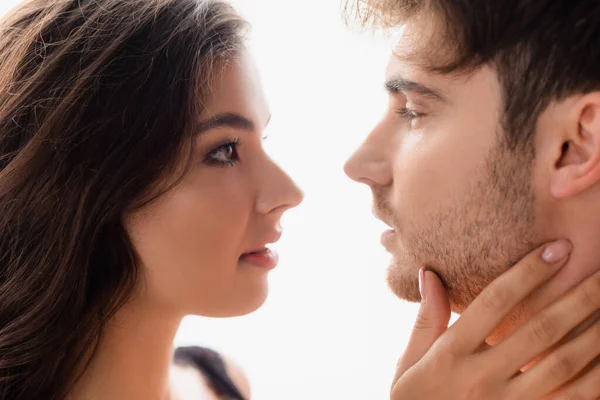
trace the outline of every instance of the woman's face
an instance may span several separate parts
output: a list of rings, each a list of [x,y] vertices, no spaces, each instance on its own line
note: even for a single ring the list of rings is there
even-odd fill
[[[236,316],[251,312],[260,307],[266,298],[268,289],[267,274],[276,265],[276,256],[265,249],[268,244],[277,241],[281,234],[280,219],[283,213],[301,203],[303,195],[290,178],[267,156],[262,147],[263,131],[269,122],[270,114],[253,62],[247,54],[243,55],[223,69],[215,83],[211,103],[207,104],[195,140],[192,164],[188,173],[180,184],[154,203],[126,218],[125,225],[143,265],[143,293],[145,299],[161,307],[184,315],[193,314],[216,317]]]

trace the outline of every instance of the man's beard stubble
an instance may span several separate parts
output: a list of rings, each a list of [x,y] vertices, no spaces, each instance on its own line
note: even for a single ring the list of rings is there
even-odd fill
[[[508,150],[503,143],[494,147],[486,159],[482,178],[467,191],[465,195],[451,206],[426,216],[418,225],[397,217],[381,193],[374,192],[375,205],[385,215],[389,215],[400,231],[396,233],[402,241],[403,254],[395,254],[394,261],[388,271],[388,283],[394,293],[401,298],[415,302],[420,301],[415,265],[435,272],[445,285],[453,311],[460,313],[470,304],[485,287],[541,243],[534,232],[534,198],[531,186],[533,155]],[[408,222],[408,226],[402,226],[401,221]]]

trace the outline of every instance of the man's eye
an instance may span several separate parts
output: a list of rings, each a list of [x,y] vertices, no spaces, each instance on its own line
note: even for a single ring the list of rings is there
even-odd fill
[[[398,115],[399,115],[403,118],[407,119],[409,121],[422,117],[425,114],[421,114],[413,110],[406,107],[402,107],[396,111]]]
[[[225,166],[232,166],[239,161],[238,147],[241,144],[239,139],[225,143],[221,145],[209,152],[206,158],[206,162],[212,165]]]

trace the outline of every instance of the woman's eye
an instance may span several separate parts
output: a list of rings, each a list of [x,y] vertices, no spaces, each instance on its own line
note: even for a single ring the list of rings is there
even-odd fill
[[[240,140],[235,140],[221,145],[208,153],[207,157],[207,161],[209,164],[223,166],[233,166],[239,159],[238,148],[240,144]]]

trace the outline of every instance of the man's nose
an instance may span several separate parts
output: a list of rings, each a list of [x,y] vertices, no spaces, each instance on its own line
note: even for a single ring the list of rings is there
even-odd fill
[[[392,173],[391,162],[389,159],[389,144],[384,140],[385,138],[378,135],[379,132],[375,131],[370,134],[368,138],[346,162],[344,168],[346,175],[356,182],[367,184],[372,187],[373,185],[384,186],[391,184],[392,180]]]

